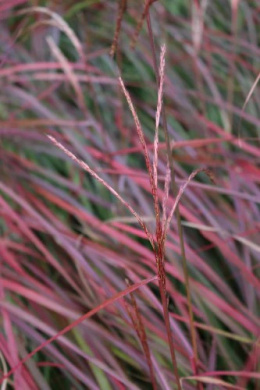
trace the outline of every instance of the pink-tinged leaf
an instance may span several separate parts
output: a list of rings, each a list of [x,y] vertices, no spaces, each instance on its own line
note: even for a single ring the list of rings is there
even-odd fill
[[[39,13],[47,15],[51,17],[55,23],[56,27],[57,27],[67,35],[67,36],[74,46],[80,57],[80,58],[84,60],[85,58],[84,52],[81,43],[75,33],[64,20],[60,15],[48,8],[44,7],[39,7],[35,6],[37,7],[29,7],[25,9],[18,11],[17,14],[20,15],[28,14],[33,13]]]
[[[84,101],[84,97],[78,79],[76,78],[72,68],[69,62],[55,43],[52,37],[47,37],[47,42],[50,48],[52,53],[60,63],[62,68],[63,69],[75,91],[77,98],[79,106],[79,107],[84,111],[86,116],[86,107]]]
[[[240,139],[230,135],[229,140],[229,142],[235,145],[236,145],[243,150],[259,158],[260,158],[260,149],[252,145],[251,145]],[[214,123],[201,116],[201,120],[208,126],[208,128],[220,135],[226,137],[226,132],[220,127]]]
[[[0,379],[0,384],[6,379],[10,377],[18,368],[29,360],[33,356],[40,351],[46,346],[50,344],[54,341],[60,336],[65,334],[81,323],[109,305],[113,303],[139,288],[144,285],[156,280],[158,276],[154,276],[148,279],[147,279],[135,284],[120,292],[116,294],[102,303],[98,306],[79,318],[75,321],[74,321],[54,336],[50,338],[35,349],[24,358],[14,367],[5,375]]]
[[[254,286],[258,289],[260,288],[260,282],[256,277],[246,266],[237,255],[237,254],[232,251],[228,246],[226,242],[215,234],[211,232],[203,231],[202,229],[201,234],[205,237],[211,242],[213,242],[216,247],[222,252],[223,256],[227,259],[238,268],[245,279]],[[188,208],[184,208],[180,205],[183,215],[189,220],[195,223],[199,223],[199,221],[194,214],[187,209]]]
[[[238,371],[214,371],[210,372],[207,372],[203,373],[203,376],[227,376],[244,377],[256,379],[260,379],[260,373],[256,372]]]
[[[62,300],[54,296],[51,298],[43,295],[41,292],[39,293],[23,286],[21,284],[5,279],[0,278],[1,284],[2,282],[3,287],[10,291],[12,291],[26,298],[30,301],[34,301],[40,305],[46,307],[51,310],[55,311],[57,313],[61,314],[66,317],[70,318],[74,318],[79,314],[71,309],[67,309],[66,302],[62,302]]]
[[[12,83],[19,82],[26,82],[30,80],[46,81],[50,81],[65,82],[68,80],[68,76],[66,75],[61,74],[57,73],[50,73],[38,72],[31,75],[15,75],[10,77],[10,81],[14,82]],[[74,80],[77,82],[94,83],[110,85],[116,85],[117,81],[114,79],[110,77],[104,76],[93,76],[78,74],[74,74]]]
[[[62,66],[60,62],[36,62],[32,63],[23,63],[3,68],[0,69],[0,77],[9,77],[16,74],[16,73],[31,72],[51,70],[58,70],[62,69]],[[77,63],[69,62],[69,66],[74,70],[72,71],[78,70],[83,71],[87,70],[99,75],[103,75],[102,74],[98,69],[91,65],[86,65],[79,63]]]
[[[0,240],[0,250],[2,258],[3,262],[4,261],[18,273],[21,277],[25,277],[27,276],[26,273],[17,261],[15,256],[10,252],[6,246],[6,243],[2,240]]]
[[[230,136],[226,135],[221,138],[196,139],[192,140],[174,141],[171,142],[171,147],[173,150],[187,147],[196,148],[201,148],[208,145],[213,144],[224,143],[224,142],[229,140]],[[125,155],[133,153],[137,153],[142,151],[142,148],[137,146],[138,147],[131,147],[122,149],[112,153],[110,153],[110,156]],[[161,150],[166,149],[166,144],[161,142],[159,143],[158,144],[158,150]],[[147,144],[147,149],[149,150],[154,148],[154,144]],[[8,122],[4,122],[8,127]],[[3,123],[0,120],[0,124]]]
[[[9,363],[11,367],[13,367],[17,365],[19,361],[18,351],[17,350],[17,346],[15,338],[11,321],[9,315],[9,313],[3,307],[2,312],[3,328],[5,332],[7,339],[7,345],[9,356]],[[16,374],[14,377],[14,383],[16,387],[18,387],[22,386],[23,380],[21,373],[21,370],[17,370]],[[1,300],[5,300],[4,286],[0,283],[0,296]]]
[[[65,201],[61,198],[42,188],[37,188],[37,193],[41,194],[47,199],[67,211],[82,219],[83,221],[99,231],[103,234],[109,237],[113,237],[120,242],[138,253],[146,257],[153,259],[151,256],[151,251],[146,248],[142,245],[128,237],[127,235],[123,234],[119,231],[113,229],[85,211],[83,208],[78,209],[71,205],[67,200]]]
[[[189,380],[194,381],[194,380],[198,382],[208,384],[212,384],[216,386],[222,386],[226,388],[229,388],[237,390],[244,390],[244,389],[238,386],[230,384],[225,381],[216,378],[212,378],[204,376],[190,376],[181,378],[181,379],[182,384],[185,381]]]
[[[25,129],[32,128],[57,126],[62,127],[82,127],[90,125],[92,122],[85,120],[87,121],[68,120],[67,118],[66,120],[57,118],[58,119],[26,119],[16,120],[0,121],[0,126],[6,129],[18,128],[20,129],[16,131],[21,131],[21,128],[27,128]],[[28,165],[29,164],[33,162],[27,161]],[[35,168],[39,168],[36,165]]]
[[[67,274],[66,270],[62,267],[41,242],[33,233],[24,222],[21,217],[18,216],[10,207],[0,195],[0,205],[6,209],[8,213],[11,217],[17,224],[25,236],[27,236],[32,243],[40,250],[52,266],[57,269],[60,274],[73,286],[73,284],[77,290],[77,287],[71,277]],[[12,190],[11,190],[6,186],[0,182],[0,189],[16,200],[16,201],[20,199],[18,195],[14,194]]]
[[[206,304],[210,307],[211,303],[213,303],[215,308],[216,307],[217,307],[222,311],[239,323],[246,329],[250,332],[257,337],[257,336],[259,332],[259,328],[257,324],[256,324],[249,318],[241,312],[232,306],[226,301],[215,293],[210,290],[204,286],[202,285],[198,286],[199,289],[203,299],[204,299]]]

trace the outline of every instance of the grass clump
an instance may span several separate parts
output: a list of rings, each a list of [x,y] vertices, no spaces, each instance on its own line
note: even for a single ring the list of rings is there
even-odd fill
[[[12,0],[1,4],[1,94],[0,113],[1,157],[0,200],[1,318],[0,351],[2,389],[179,389],[257,389],[259,378],[259,235],[260,225],[259,156],[259,40],[257,2],[229,2],[223,10],[216,1],[186,2],[180,1],[110,2],[90,1],[72,2]]]

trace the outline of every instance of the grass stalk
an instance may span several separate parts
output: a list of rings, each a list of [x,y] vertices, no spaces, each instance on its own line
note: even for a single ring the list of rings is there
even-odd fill
[[[194,359],[196,370],[195,374],[197,374],[198,360],[198,352],[193,312],[192,308],[191,293],[188,270],[183,233],[179,208],[177,204],[176,211],[176,215],[177,221],[178,231],[180,242],[183,270],[187,297],[188,311],[190,323],[191,334],[191,338],[194,356]],[[171,175],[171,185],[172,191],[175,197],[177,196],[178,190],[176,183],[174,165],[171,150],[168,130],[166,113],[164,104],[162,104],[162,117],[163,127],[166,144],[167,155],[169,160],[169,164]],[[150,13],[148,10],[147,17],[147,24],[149,36],[150,43],[152,51],[153,64],[156,77],[157,85],[159,88],[160,79],[157,61],[156,56],[156,52],[154,40],[150,15]]]

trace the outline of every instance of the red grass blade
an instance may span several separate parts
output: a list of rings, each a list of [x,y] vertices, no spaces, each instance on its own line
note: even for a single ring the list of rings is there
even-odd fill
[[[88,318],[89,318],[101,310],[132,292],[144,285],[151,282],[156,280],[158,276],[154,276],[150,278],[135,284],[120,292],[116,294],[112,297],[108,299],[98,306],[79,318],[75,321],[70,324],[54,336],[50,338],[35,349],[24,358],[14,367],[5,375],[0,379],[0,384],[6,379],[10,377],[16,370],[38,352],[46,346],[54,341],[60,336],[65,334]]]

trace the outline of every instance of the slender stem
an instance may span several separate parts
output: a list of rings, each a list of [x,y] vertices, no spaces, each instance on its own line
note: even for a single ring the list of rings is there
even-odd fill
[[[188,311],[190,323],[191,333],[191,338],[194,356],[195,365],[197,368],[198,362],[198,351],[196,338],[196,334],[194,322],[194,318],[192,308],[191,295],[189,278],[185,248],[184,242],[183,231],[181,223],[181,217],[178,205],[176,209],[177,224],[178,228],[178,232],[180,240],[181,253],[186,290],[188,307]],[[162,108],[162,112],[163,126],[166,144],[168,159],[169,157],[169,162],[172,180],[171,181],[171,185],[173,193],[176,197],[178,190],[175,178],[175,172],[174,168],[173,159],[171,152],[169,136],[167,124],[166,111],[163,103]],[[147,24],[152,52],[154,67],[155,72],[156,76],[157,85],[159,85],[159,74],[157,62],[156,57],[156,53],[151,23],[150,14],[148,10],[147,19]]]
[[[136,332],[143,349],[147,362],[150,373],[150,374],[153,390],[157,390],[157,384],[152,362],[151,355],[145,328],[140,311],[139,310],[134,294],[130,293],[131,301],[133,309],[135,316],[128,305],[126,303],[126,308],[129,315],[132,321],[133,326]],[[127,280],[127,286],[129,286],[129,282]]]
[[[178,390],[182,390],[181,386],[180,379],[178,371],[177,363],[174,345],[173,342],[171,329],[169,315],[167,300],[166,293],[163,282],[159,278],[159,287],[163,308],[163,312],[167,336],[169,343],[170,352],[173,366],[174,373],[176,380]]]
[[[166,281],[164,265],[164,247],[161,247],[162,243],[158,242],[159,251],[158,256],[157,263],[159,278],[159,287],[163,308],[163,313],[165,324],[170,351],[173,368],[178,390],[181,390],[181,386],[180,379],[178,371],[176,356],[175,351],[172,335],[168,308],[166,292]],[[150,39],[153,41],[153,36],[151,32],[151,26],[149,10],[148,9],[147,16],[147,22],[149,33]],[[153,42],[152,46],[153,47]]]

